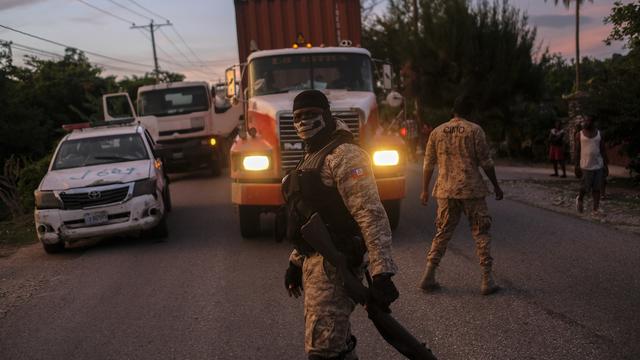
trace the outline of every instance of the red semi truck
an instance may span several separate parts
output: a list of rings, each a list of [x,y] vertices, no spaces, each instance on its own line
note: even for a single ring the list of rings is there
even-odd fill
[[[281,179],[303,157],[303,142],[297,136],[293,127],[292,106],[293,99],[300,91],[313,88],[322,90],[330,101],[333,114],[347,124],[359,142],[371,155],[379,192],[393,228],[398,225],[401,201],[405,195],[405,155],[402,141],[396,136],[381,135],[378,115],[378,107],[374,90],[374,62],[369,51],[360,47],[361,31],[359,0],[236,0],[235,4],[240,64],[229,68],[226,73],[228,94],[244,106],[244,117],[239,134],[230,150],[230,173],[232,181],[232,202],[238,206],[241,232],[245,238],[260,234],[260,213],[277,211],[282,206]]]

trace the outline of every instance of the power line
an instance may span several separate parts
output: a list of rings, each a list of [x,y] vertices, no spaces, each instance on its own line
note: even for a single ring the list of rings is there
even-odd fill
[[[147,16],[143,15],[121,4],[116,2],[113,0],[107,0],[111,3],[134,14],[147,20],[151,20],[152,19]]]
[[[51,58],[63,59],[65,55],[63,55],[46,50],[37,48],[13,42],[12,41],[12,46],[19,50],[23,52],[44,56]],[[112,65],[95,62],[90,62],[93,64],[101,67],[124,71],[129,71],[135,73],[141,73],[142,71],[137,69],[133,69],[129,68]]]
[[[175,33],[186,47],[191,53],[199,62],[203,62],[193,50],[187,43],[177,30],[178,29],[172,28]]]
[[[137,1],[133,0],[127,0],[142,9],[153,15],[162,19],[166,21],[169,21],[169,19],[158,14],[139,4]]]
[[[98,53],[81,49],[77,47],[71,46],[51,40],[35,35],[19,30],[0,24],[0,27],[19,33],[23,35],[53,44],[59,46],[67,48],[72,48],[94,56],[118,62],[133,65],[140,66],[148,68],[152,66],[149,65],[120,59]]]
[[[173,26],[172,29],[177,36],[184,45],[188,50],[195,58],[199,63],[205,63],[193,50],[188,44],[182,35],[180,34],[175,26]],[[141,5],[135,0],[127,0],[130,2],[149,13],[155,16],[165,20],[168,22],[171,21],[167,18],[154,12],[148,8]],[[189,60],[190,64],[192,62]],[[178,52],[182,53],[181,51]],[[108,0],[111,1],[113,0]],[[165,35],[166,38],[166,34]]]
[[[161,28],[160,31],[160,32],[169,43],[177,50],[179,54],[183,56],[190,64],[195,66],[195,65],[177,46],[168,36]]]
[[[130,25],[134,23],[133,21],[129,20],[105,10],[95,6],[82,0],[76,0],[79,2],[96,10],[110,16],[122,21],[125,22]]]

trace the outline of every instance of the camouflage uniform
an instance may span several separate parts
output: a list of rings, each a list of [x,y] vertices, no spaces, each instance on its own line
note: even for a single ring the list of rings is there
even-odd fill
[[[391,232],[387,216],[380,200],[370,163],[369,155],[357,145],[346,143],[334,149],[325,159],[321,171],[321,179],[324,185],[337,188],[346,206],[361,230],[368,252],[368,265],[372,275],[387,273],[395,274],[397,268],[391,257]],[[356,304],[348,296],[338,276],[335,268],[316,253],[305,257],[294,250],[290,256],[290,261],[303,268],[304,305],[305,317],[305,350],[308,354],[331,358],[347,352],[352,345],[349,317]],[[356,274],[362,276],[364,268],[367,264],[366,260],[361,269],[355,269]],[[355,351],[348,354],[346,359],[356,359]]]
[[[437,266],[446,250],[447,243],[451,238],[462,213],[468,218],[476,245],[476,252],[482,267],[487,268],[492,266],[490,251],[491,238],[489,232],[491,225],[491,218],[484,198],[489,192],[478,167],[493,167],[485,135],[480,126],[460,118],[455,118],[439,126],[430,134],[424,160],[424,170],[432,170],[438,165],[438,176],[433,191],[433,195],[437,200],[436,232],[427,259],[431,263]]]

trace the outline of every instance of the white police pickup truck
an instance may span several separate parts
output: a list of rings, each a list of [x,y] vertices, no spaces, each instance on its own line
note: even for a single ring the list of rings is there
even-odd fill
[[[46,175],[35,192],[35,224],[38,237],[47,253],[64,251],[65,243],[83,239],[133,233],[147,232],[152,236],[161,238],[167,236],[166,214],[171,208],[170,194],[167,179],[160,159],[153,152],[153,140],[144,128],[131,120],[107,122],[102,126],[77,128],[63,138],[57,147]]]

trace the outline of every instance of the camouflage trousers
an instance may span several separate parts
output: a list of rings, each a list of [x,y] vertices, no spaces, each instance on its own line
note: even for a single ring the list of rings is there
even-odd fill
[[[472,235],[476,245],[476,253],[482,268],[491,267],[493,260],[490,254],[490,250],[491,238],[489,232],[491,225],[491,218],[484,198],[464,199],[459,199],[437,198],[437,205],[436,232],[429,252],[427,258],[428,261],[437,266],[445,253],[447,245],[452,236],[463,212],[468,219]]]
[[[304,307],[305,323],[305,352],[310,355],[328,358],[337,357],[346,353],[344,360],[357,360],[355,350],[348,352],[354,345],[351,341],[351,328],[349,318],[355,307],[355,303],[348,296],[337,273],[336,269],[319,254],[314,254],[305,258],[303,266]]]

